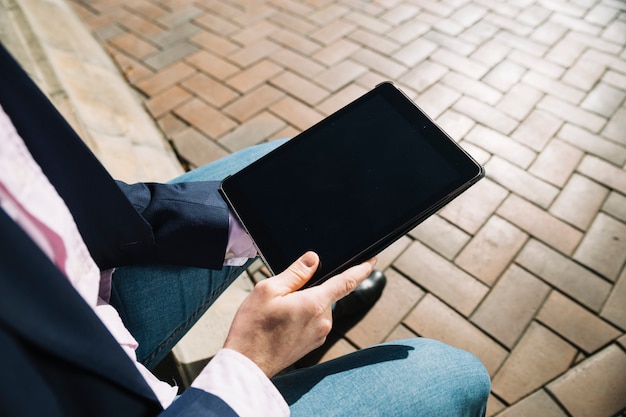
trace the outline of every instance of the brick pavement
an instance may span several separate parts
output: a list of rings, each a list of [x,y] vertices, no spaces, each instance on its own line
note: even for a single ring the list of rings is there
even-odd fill
[[[378,305],[330,349],[326,358],[382,341],[417,335],[436,338],[471,351],[483,361],[494,380],[488,415],[607,416],[622,414],[626,404],[626,3],[616,0],[412,0],[348,1],[70,0],[75,10],[106,48],[137,91],[186,166],[195,167],[252,144],[298,133],[383,80],[393,80],[487,168],[487,178],[382,253],[380,262],[391,280]],[[263,275],[263,268],[252,272],[257,278]]]

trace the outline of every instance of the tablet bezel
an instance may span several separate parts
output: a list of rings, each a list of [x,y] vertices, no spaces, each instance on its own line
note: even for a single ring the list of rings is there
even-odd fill
[[[297,152],[299,144],[303,141],[314,140],[317,131],[336,121],[361,103],[377,95],[381,97],[410,124],[420,137],[424,139],[437,150],[438,155],[446,156],[446,161],[458,171],[462,173],[462,178],[444,192],[440,192],[426,204],[426,208],[397,222],[398,225],[381,236],[376,236],[356,249],[344,260],[329,266],[322,260],[322,265],[314,277],[306,286],[315,285],[344,270],[377,254],[438,210],[484,176],[484,169],[441,129],[402,92],[391,83],[386,82],[379,85],[372,90],[235,174],[223,180],[220,191],[232,210],[255,242],[259,253],[272,274],[279,273],[296,259],[280,259],[283,252],[273,248],[277,243],[289,245],[289,236],[270,237],[268,232],[264,230],[254,204],[267,204],[267,202],[252,201],[248,198],[246,189],[262,183],[264,172],[280,168],[271,164],[277,157],[283,157],[291,152]]]

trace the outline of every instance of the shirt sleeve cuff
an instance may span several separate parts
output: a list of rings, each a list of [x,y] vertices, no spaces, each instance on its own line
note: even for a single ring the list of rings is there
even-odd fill
[[[256,364],[245,356],[231,349],[221,349],[203,370],[193,383],[192,387],[200,389],[219,397],[231,407],[240,417],[289,416],[290,412],[286,402],[278,390]]]
[[[229,211],[229,224],[228,241],[226,249],[224,264],[226,266],[243,266],[248,260],[257,256],[257,251],[253,241],[230,210]]]

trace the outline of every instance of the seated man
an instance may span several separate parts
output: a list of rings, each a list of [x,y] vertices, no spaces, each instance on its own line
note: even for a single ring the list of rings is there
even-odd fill
[[[219,295],[254,258],[255,252],[217,191],[218,180],[267,152],[274,144],[255,147],[186,174],[169,184],[126,184],[115,182],[4,48],[0,47],[0,290],[0,345],[3,369],[0,379],[0,415],[13,416],[304,416],[484,416],[490,381],[481,363],[472,355],[435,341],[418,338],[379,345],[325,363],[278,375],[281,371],[323,343],[332,326],[331,306],[346,296],[370,275],[376,260],[360,264],[318,286],[298,291],[312,276],[320,261],[316,253],[306,252],[285,271],[258,284],[239,309],[224,346],[185,392],[177,397],[177,388],[157,379],[148,369],[154,367]]]

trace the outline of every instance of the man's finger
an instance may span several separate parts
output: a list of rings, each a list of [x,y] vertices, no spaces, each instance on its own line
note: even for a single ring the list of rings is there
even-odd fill
[[[343,298],[349,294],[370,275],[374,268],[377,260],[375,257],[369,260],[350,268],[342,273],[329,279],[317,287],[317,290],[323,292],[331,304]],[[315,289],[315,287],[309,289],[311,290]]]
[[[313,276],[319,265],[319,257],[315,252],[309,251],[304,254],[293,263],[284,271],[273,278],[276,284],[281,284],[285,289],[284,293],[287,294],[298,290],[304,286]]]

